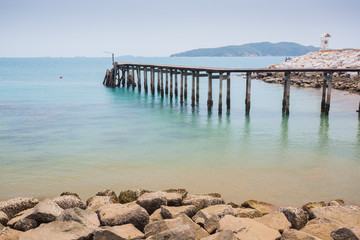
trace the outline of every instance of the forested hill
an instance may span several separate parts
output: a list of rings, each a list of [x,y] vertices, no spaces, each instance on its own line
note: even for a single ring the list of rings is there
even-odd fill
[[[237,56],[298,56],[306,54],[306,53],[319,50],[319,48],[311,46],[305,46],[297,43],[289,42],[272,43],[268,42],[262,42],[258,43],[251,43],[240,45],[235,45],[227,46],[216,48],[204,48],[196,49],[180,53],[172,54],[171,57],[214,57]]]

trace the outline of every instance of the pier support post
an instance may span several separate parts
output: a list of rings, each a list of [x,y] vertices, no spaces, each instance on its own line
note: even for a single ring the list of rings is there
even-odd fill
[[[163,76],[163,71],[164,70],[160,69],[160,79],[161,83],[160,90],[162,99],[164,96],[164,91]]]
[[[327,76],[328,87],[327,88],[327,97],[325,107],[325,115],[329,115],[330,105],[331,96],[332,80],[332,74],[330,71]]]
[[[127,83],[126,84],[127,88],[129,88],[131,83],[131,77],[130,68],[131,67],[127,66]]]
[[[167,68],[165,73],[166,75],[166,83],[165,90],[165,94],[168,94],[168,70]]]
[[[161,89],[160,84],[160,68],[158,68],[158,73],[157,71],[158,75],[157,73],[158,77],[158,78],[157,81],[158,79],[157,84],[157,92],[159,93]]]
[[[227,91],[226,100],[227,110],[230,110],[230,72],[228,72],[226,76],[227,78]]]
[[[207,101],[208,111],[212,110],[211,109],[213,104],[212,95],[212,73],[208,73],[209,77],[208,75],[208,99]]]
[[[151,92],[153,96],[155,93],[155,87],[154,72],[154,68],[151,68]]]
[[[148,89],[147,76],[147,69],[148,68],[144,67],[144,85],[145,93],[148,93]]]
[[[197,72],[196,75],[196,102],[199,102],[199,72]]]
[[[120,80],[121,82],[120,73],[120,69],[117,69],[117,77],[118,81],[116,86],[119,87],[120,87]]]
[[[360,119],[360,100],[359,103],[359,107],[357,111],[358,113],[359,121]]]
[[[323,74],[323,86],[322,93],[321,108],[321,113],[325,113],[326,97],[327,81],[328,74],[329,73],[325,72]]]
[[[288,71],[285,72],[284,81],[284,92],[282,106],[282,111],[285,115],[289,115],[289,109],[290,101],[289,103],[290,89],[290,72]]]
[[[222,88],[223,74],[221,71],[219,74],[219,96],[218,109],[218,113],[221,114],[222,114]]]
[[[183,104],[184,100],[183,97],[184,97],[183,95],[184,91],[183,87],[184,77],[184,71],[181,71],[181,80],[180,78],[181,83],[180,86],[181,84],[180,89],[180,104]]]
[[[191,103],[192,101],[191,106],[194,107],[195,107],[195,71],[192,71],[192,88]]]
[[[170,100],[174,99],[173,98],[173,76],[172,69],[170,69]]]
[[[175,97],[178,97],[178,80],[177,82],[178,78],[177,80],[178,73],[178,69],[175,69]]]
[[[135,66],[133,66],[132,69],[132,84],[133,90],[134,90],[136,86],[135,77]]]
[[[123,78],[122,85],[124,88],[127,80],[127,70],[126,66],[123,70]]]
[[[188,90],[187,83],[187,77],[188,73],[185,69],[184,74],[185,72],[185,77],[184,82],[185,80],[184,93],[184,98],[187,102],[187,88]]]
[[[251,99],[251,72],[247,72],[246,75],[246,91],[245,108],[245,113],[247,117],[250,113]]]
[[[137,67],[136,69],[137,73],[138,83],[138,91],[141,91],[141,76],[140,67]]]

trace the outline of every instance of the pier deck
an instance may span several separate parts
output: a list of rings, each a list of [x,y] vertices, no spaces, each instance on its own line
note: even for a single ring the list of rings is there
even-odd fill
[[[192,83],[191,100],[191,106],[195,108],[195,103],[199,102],[199,81],[200,77],[206,77],[208,80],[208,95],[207,104],[209,112],[213,107],[212,88],[212,80],[219,79],[219,98],[218,113],[222,114],[222,84],[223,80],[227,80],[226,99],[226,104],[228,111],[230,108],[230,82],[231,73],[242,73],[246,74],[246,85],[245,114],[250,115],[251,79],[251,73],[258,73],[266,72],[277,73],[284,73],[284,91],[282,105],[282,111],[284,115],[290,115],[290,74],[302,72],[319,72],[323,73],[322,97],[321,104],[321,114],[329,115],[333,73],[357,72],[360,75],[360,69],[354,68],[345,68],[341,69],[337,68],[298,68],[280,69],[258,68],[240,69],[242,68],[225,68],[203,67],[157,64],[129,63],[120,63],[114,62],[111,70],[107,69],[103,84],[109,87],[131,87],[135,88],[137,86],[140,92],[143,83],[145,92],[148,93],[148,76],[150,79],[150,86],[151,94],[155,95],[155,87],[157,84],[157,91],[161,93],[161,97],[164,97],[164,94],[169,94],[171,102],[174,96],[178,98],[179,94],[178,77],[180,77],[180,103],[184,104],[184,99],[187,100],[187,82],[188,76],[191,76]],[[360,103],[358,111],[360,120]],[[155,72],[157,76],[157,83],[156,85]],[[134,79],[137,78],[137,83]]]

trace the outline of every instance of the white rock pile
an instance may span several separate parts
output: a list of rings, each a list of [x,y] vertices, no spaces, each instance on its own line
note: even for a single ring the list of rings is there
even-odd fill
[[[334,200],[326,204],[322,202],[315,202],[306,204],[301,208],[286,207],[278,208],[271,204],[254,200],[250,200],[238,205],[234,203],[225,204],[220,194],[216,193],[201,195],[189,195],[185,189],[172,189],[153,192],[139,189],[122,191],[119,196],[112,190],[101,191],[85,202],[81,200],[77,194],[67,192],[56,198],[40,201],[34,198],[17,198],[0,202],[0,240],[75,240],[113,240],[117,239],[180,240],[297,240],[303,239],[314,240],[322,239],[329,240],[341,240],[345,239],[358,240],[360,236],[360,207],[353,205],[345,205],[343,200]]]

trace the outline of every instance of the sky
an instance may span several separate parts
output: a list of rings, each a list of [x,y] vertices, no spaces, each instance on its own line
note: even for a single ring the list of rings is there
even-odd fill
[[[329,43],[331,49],[354,48],[360,48],[360,0],[223,0],[183,0],[179,1],[171,0],[0,0],[0,57],[72,57],[76,56],[95,57],[108,57],[104,51],[113,52],[117,56],[128,55],[149,57],[164,56],[192,49],[217,47],[267,41],[272,42],[294,42],[306,45],[320,46],[320,34],[327,33],[332,34]]]

